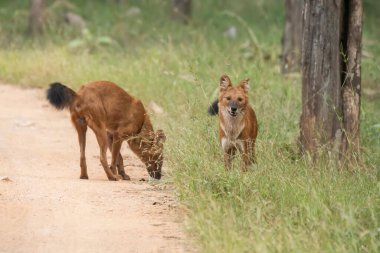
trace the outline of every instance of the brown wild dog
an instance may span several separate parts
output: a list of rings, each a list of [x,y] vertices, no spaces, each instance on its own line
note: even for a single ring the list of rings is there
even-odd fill
[[[95,81],[82,86],[77,93],[60,83],[52,83],[47,91],[47,98],[52,105],[58,109],[69,108],[71,115],[71,120],[77,131],[78,135],[80,150],[80,166],[81,168],[80,179],[88,179],[86,160],[85,155],[86,135],[87,127],[91,128],[95,133],[100,149],[100,161],[109,180],[117,180],[119,179],[130,180],[130,178],[125,172],[123,163],[123,159],[120,153],[121,146],[123,141],[127,141],[131,149],[141,160],[145,165],[150,176],[156,179],[161,179],[161,170],[163,162],[163,145],[166,138],[162,130],[154,131],[148,115],[141,101],[135,97],[131,96],[125,91],[114,83],[106,81]],[[112,154],[112,159],[111,166],[109,167],[106,156],[107,148],[109,148]]]
[[[219,138],[224,154],[224,162],[227,169],[231,168],[231,161],[237,150],[242,154],[242,167],[243,171],[246,171],[249,165],[256,162],[255,157],[255,143],[258,131],[258,126],[255,112],[249,104],[248,98],[249,84],[249,79],[242,80],[237,86],[233,86],[230,79],[227,75],[223,75],[220,79],[218,100],[213,103],[208,110],[211,115],[219,114],[219,118],[220,122],[219,127]]]

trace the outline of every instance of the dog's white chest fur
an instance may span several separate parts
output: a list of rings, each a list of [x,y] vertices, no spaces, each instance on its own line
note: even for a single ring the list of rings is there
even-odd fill
[[[227,111],[222,111],[221,113],[223,114],[224,124],[221,121],[220,126],[225,135],[221,140],[221,144],[224,151],[227,151],[232,148],[236,148],[240,150],[244,149],[243,148],[243,141],[238,139],[238,138],[245,126],[244,118],[244,114],[240,114],[235,117],[230,116]]]

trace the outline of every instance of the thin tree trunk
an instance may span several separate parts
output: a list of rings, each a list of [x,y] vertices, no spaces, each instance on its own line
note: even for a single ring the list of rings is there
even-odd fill
[[[285,25],[283,37],[282,42],[282,46],[281,73],[287,73],[301,70],[300,69],[301,58],[302,36],[302,27],[303,21],[302,12],[304,0],[284,0],[285,8]]]
[[[29,21],[28,33],[31,35],[36,35],[42,33],[43,29],[44,17],[44,0],[30,0],[30,4]]]
[[[302,151],[312,153],[314,158],[318,158],[318,151],[322,149],[332,155],[334,159],[342,161],[351,160],[355,157],[352,150],[359,154],[360,145],[359,141],[360,93],[360,63],[362,15],[361,0],[305,0],[304,13],[304,24],[302,54],[302,113],[300,123],[300,142]]]
[[[187,23],[188,23],[191,17],[192,9],[192,0],[173,0],[172,5],[172,14],[173,18],[178,20],[186,24]]]

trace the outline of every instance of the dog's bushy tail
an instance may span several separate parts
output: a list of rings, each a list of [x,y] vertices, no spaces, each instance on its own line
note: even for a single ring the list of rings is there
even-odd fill
[[[209,116],[210,115],[217,115],[218,113],[218,100],[216,99],[210,106],[208,109]]]
[[[50,84],[50,86],[47,91],[47,98],[51,105],[52,104],[56,109],[60,110],[62,110],[65,108],[69,108],[72,103],[77,95],[73,90],[62,84],[57,82]]]

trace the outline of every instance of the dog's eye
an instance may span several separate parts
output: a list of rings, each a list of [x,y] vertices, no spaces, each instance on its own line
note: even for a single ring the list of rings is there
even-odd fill
[[[231,97],[225,97],[226,100],[229,101],[231,100]]]
[[[243,98],[239,97],[238,96],[238,101],[241,102],[243,101]]]

